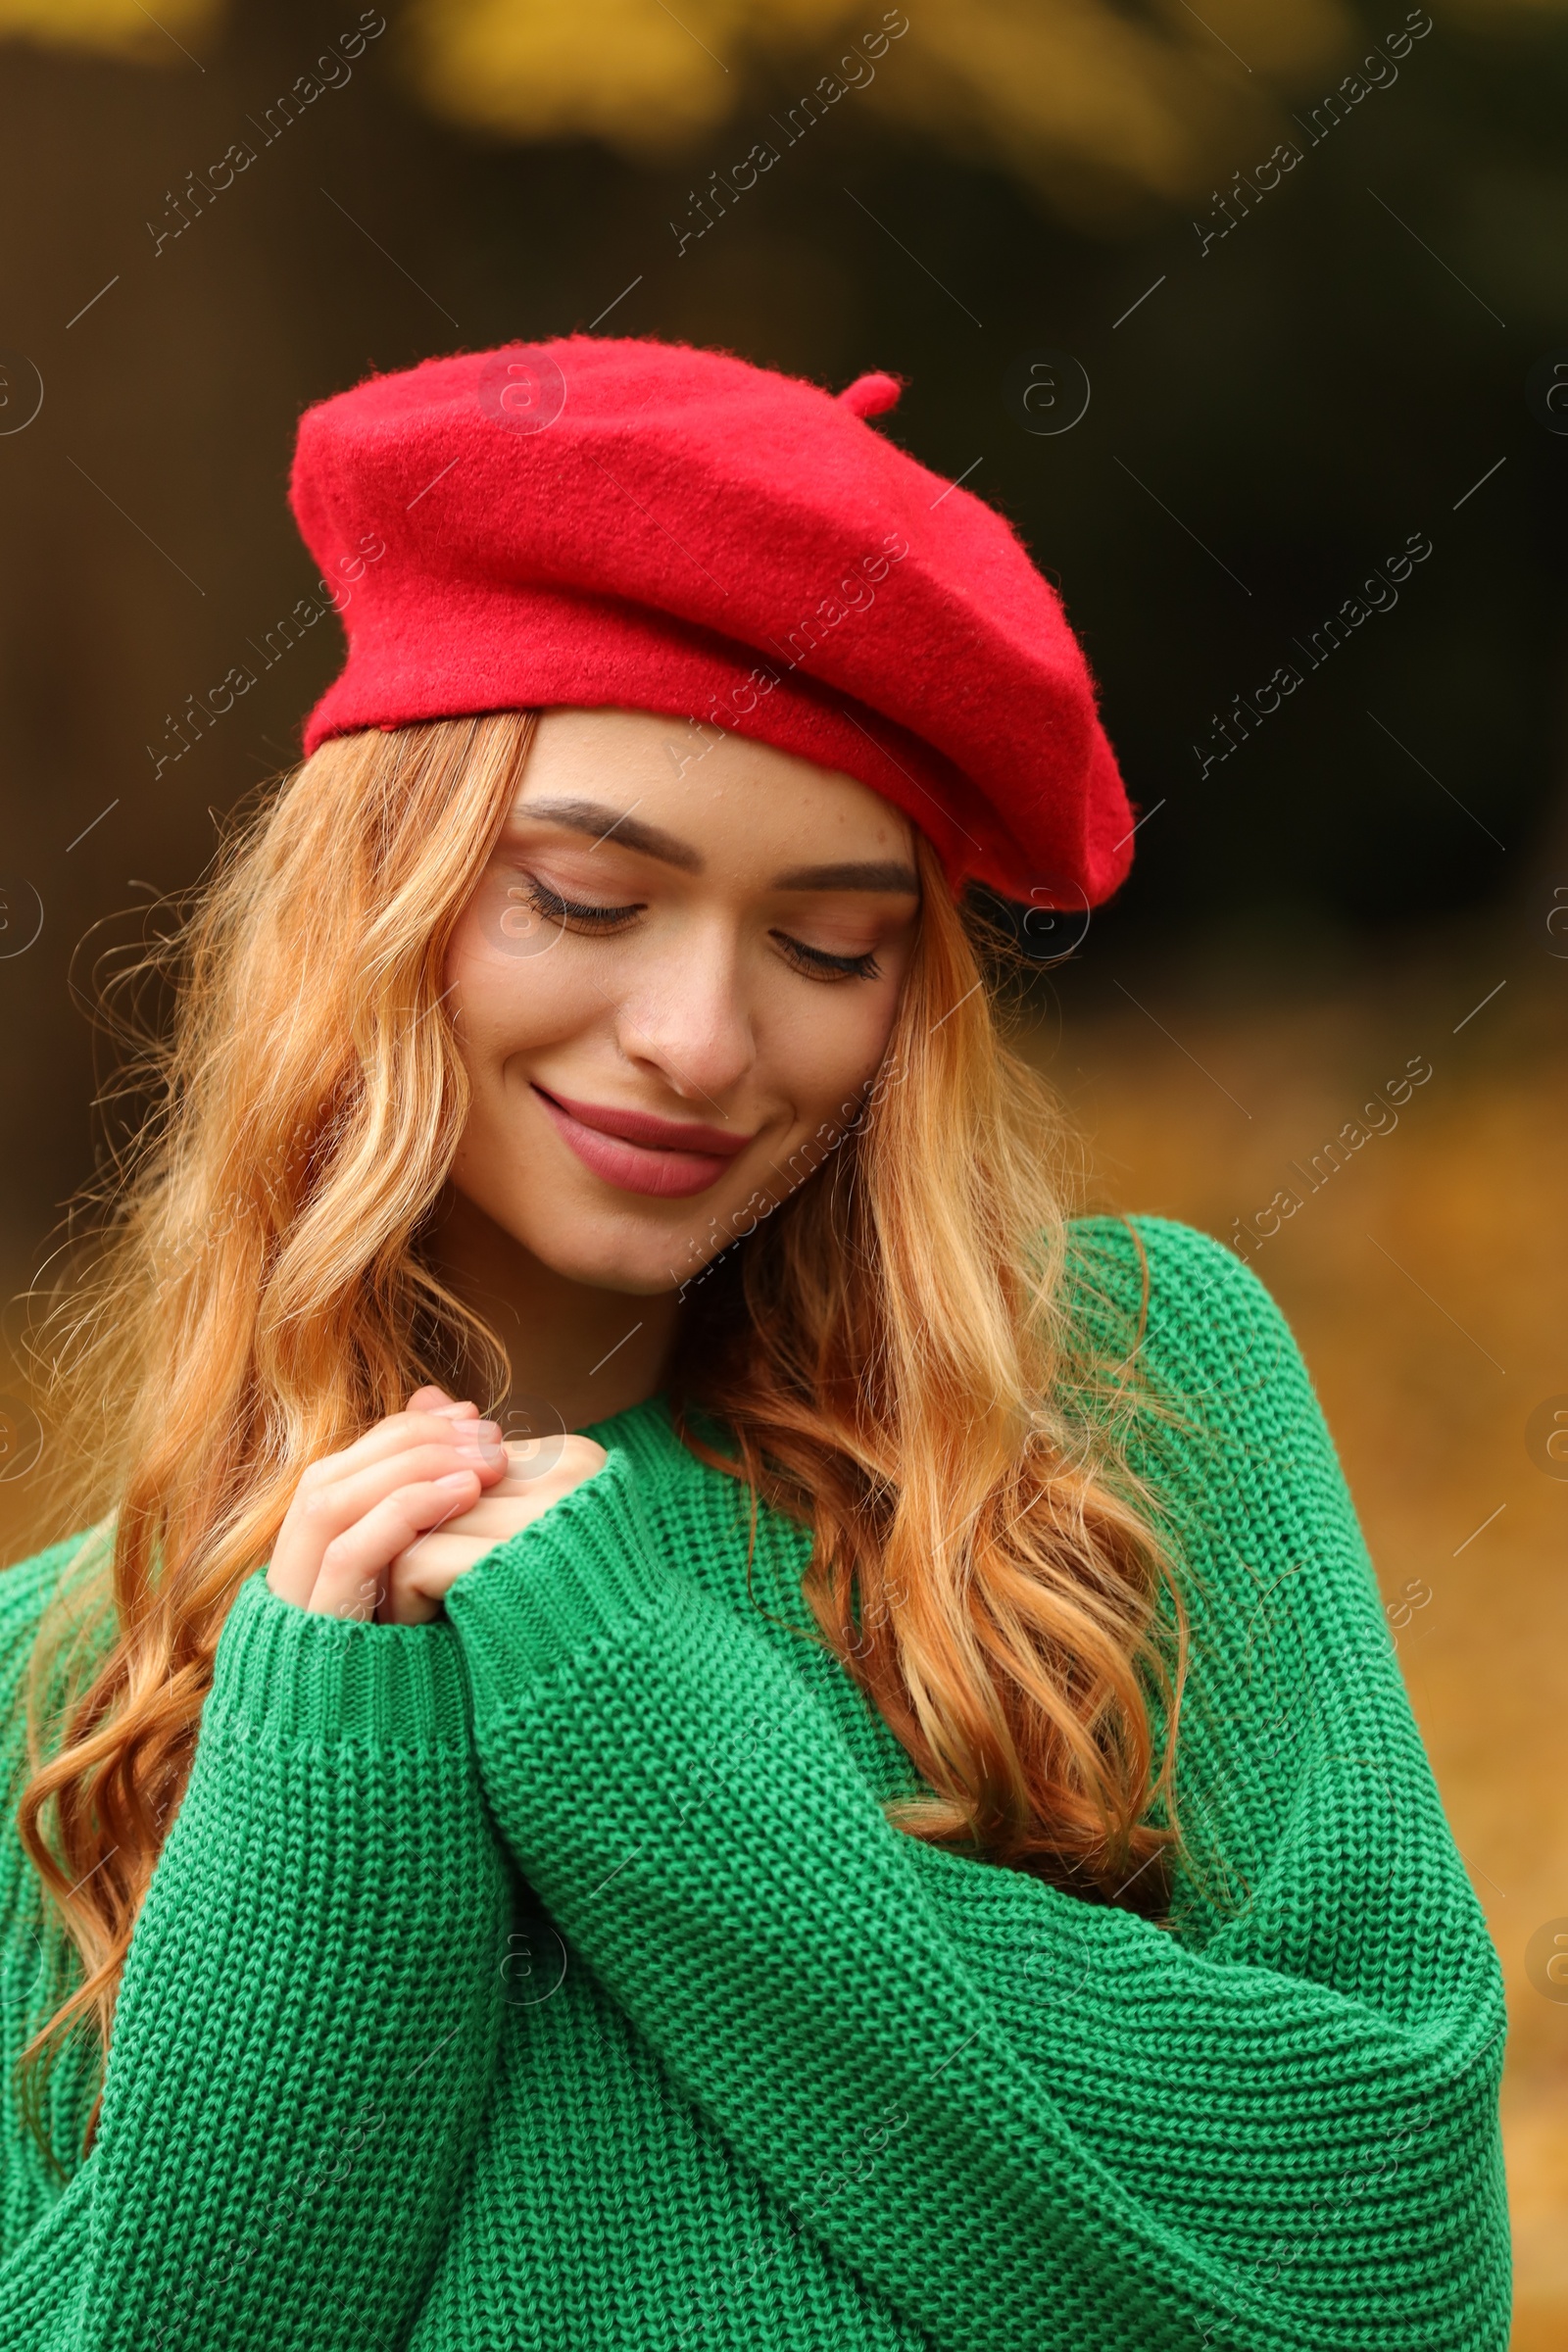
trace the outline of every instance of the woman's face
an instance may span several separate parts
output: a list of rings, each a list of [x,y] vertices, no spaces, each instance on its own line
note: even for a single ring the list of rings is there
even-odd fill
[[[730,734],[640,711],[558,710],[542,715],[507,825],[452,939],[446,975],[473,1099],[451,1177],[458,1190],[555,1273],[599,1288],[647,1295],[676,1288],[821,1163],[827,1142],[881,1062],[915,936],[918,908],[912,827],[896,809],[852,778]]]

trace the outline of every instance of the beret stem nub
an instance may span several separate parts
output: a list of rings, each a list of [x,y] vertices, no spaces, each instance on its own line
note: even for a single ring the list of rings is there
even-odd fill
[[[905,387],[901,380],[883,371],[873,371],[860,375],[837,396],[840,402],[858,416],[867,418],[886,413],[896,406]]]

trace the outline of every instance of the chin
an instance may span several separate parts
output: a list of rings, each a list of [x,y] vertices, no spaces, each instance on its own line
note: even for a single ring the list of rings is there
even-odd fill
[[[546,1231],[519,1231],[514,1236],[557,1276],[592,1288],[644,1297],[667,1294],[698,1273],[717,1252],[716,1248],[695,1254],[689,1243],[707,1235],[707,1220],[686,1220],[676,1227],[658,1220],[582,1215]]]
[[[564,1282],[581,1282],[593,1292],[624,1292],[628,1298],[657,1298],[666,1292],[676,1292],[698,1269],[698,1259],[686,1257],[686,1235],[632,1237],[625,1235],[584,1235],[580,1227],[573,1235],[518,1235],[527,1249]]]

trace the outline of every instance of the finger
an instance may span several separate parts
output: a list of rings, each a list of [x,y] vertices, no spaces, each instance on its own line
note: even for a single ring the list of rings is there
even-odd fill
[[[541,1474],[525,1460],[518,1464],[516,1447],[508,1446],[509,1465],[505,1476],[486,1487],[485,1499],[508,1507],[514,1513],[514,1526],[528,1524],[596,1474],[607,1458],[605,1451],[590,1441],[568,1438],[563,1457]]]
[[[541,1479],[503,1479],[441,1528],[419,1538],[392,1562],[377,1613],[382,1622],[422,1622],[438,1612],[452,1584],[500,1544],[545,1515],[560,1500],[603,1465],[606,1451],[589,1440],[568,1440],[573,1451],[549,1477]]]
[[[476,1537],[459,1533],[457,1520],[419,1537],[390,1564],[377,1615],[378,1622],[396,1624],[425,1623],[440,1614],[450,1586],[486,1556],[495,1544],[489,1535]]]
[[[549,1496],[540,1499],[532,1485],[520,1488],[514,1497],[497,1500],[503,1489],[495,1487],[439,1528],[419,1537],[392,1562],[378,1612],[380,1621],[398,1623],[422,1622],[437,1612],[451,1584],[506,1540],[529,1524],[548,1506]]]
[[[504,1481],[485,1493],[454,1522],[451,1532],[465,1536],[483,1537],[489,1544],[501,1542],[541,1515],[548,1502],[540,1503],[537,1486],[527,1485],[509,1494]]]
[[[419,1445],[452,1441],[454,1424],[450,1414],[406,1411],[386,1417],[347,1446],[308,1466],[300,1483],[308,1488],[335,1483],[343,1475]],[[490,1421],[475,1420],[464,1422],[463,1439],[474,1438],[485,1445],[501,1441],[500,1425]]]
[[[592,1441],[577,1435],[566,1435],[547,1441],[548,1451],[541,1454],[538,1440],[507,1440],[508,1470],[503,1492],[520,1494],[526,1487],[565,1492],[602,1468],[607,1458],[606,1449]]]
[[[487,1443],[472,1434],[479,1425],[465,1423],[459,1436],[451,1422],[432,1420],[426,1426],[442,1434],[423,1445],[398,1451],[326,1483],[301,1487],[281,1528],[267,1579],[271,1590],[300,1606],[308,1604],[328,1545],[400,1487],[430,1481],[461,1470],[474,1474],[475,1493],[496,1482],[506,1467],[506,1453],[499,1442]]]
[[[379,1621],[398,1623],[421,1622],[436,1612],[452,1583],[474,1566],[493,1549],[542,1517],[570,1488],[558,1475],[550,1481],[518,1484],[509,1495],[504,1481],[448,1521],[418,1537],[392,1562],[378,1612]]]
[[[414,1412],[434,1413],[453,1417],[477,1416],[479,1407],[470,1399],[456,1400],[437,1385],[430,1384],[416,1391],[409,1399],[407,1409]]]
[[[306,1504],[307,1521],[322,1530],[323,1544],[344,1532],[400,1486],[431,1481],[460,1468],[477,1473],[481,1491],[498,1482],[506,1468],[505,1448],[498,1443],[471,1443],[463,1437],[419,1446],[370,1465],[353,1475],[314,1491]]]
[[[311,1612],[369,1620],[374,1617],[392,1560],[420,1535],[440,1526],[471,1505],[478,1495],[478,1473],[462,1469],[436,1479],[400,1487],[327,1545],[307,1607]]]

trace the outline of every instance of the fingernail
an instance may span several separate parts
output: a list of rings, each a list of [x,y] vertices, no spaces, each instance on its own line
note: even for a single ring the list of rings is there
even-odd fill
[[[474,1422],[471,1428],[471,1435],[482,1442],[499,1443],[502,1437],[500,1425],[490,1420],[481,1419]]]
[[[472,1476],[471,1472],[466,1470],[445,1475],[434,1482],[436,1488],[445,1491],[466,1490]]]

